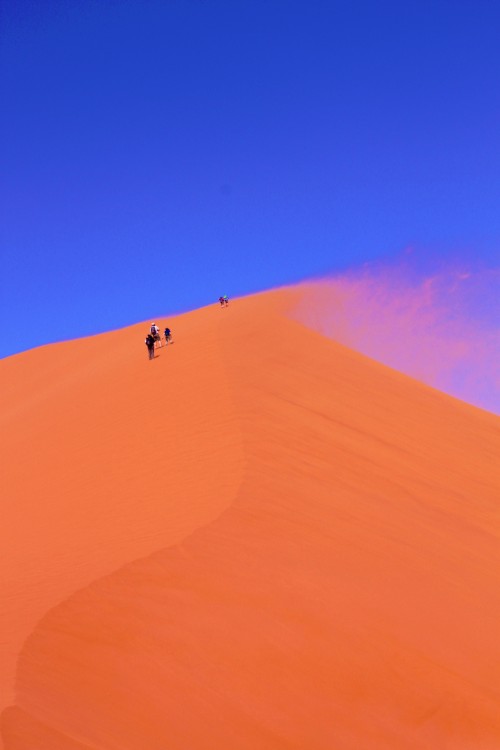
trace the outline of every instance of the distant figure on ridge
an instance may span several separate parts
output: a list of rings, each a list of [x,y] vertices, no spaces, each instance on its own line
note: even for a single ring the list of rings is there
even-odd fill
[[[170,340],[171,341],[172,336],[171,334],[171,330],[167,327],[164,332],[164,333],[165,340],[166,346]]]
[[[154,342],[159,342],[160,348],[162,345],[160,331],[159,327],[153,322],[151,325],[150,334],[153,336]]]
[[[227,295],[225,295],[219,297],[219,302],[222,308],[223,307],[227,307],[229,303],[229,300]]]
[[[146,336],[145,342],[148,350],[149,360],[154,359],[155,343],[155,339],[151,332]]]

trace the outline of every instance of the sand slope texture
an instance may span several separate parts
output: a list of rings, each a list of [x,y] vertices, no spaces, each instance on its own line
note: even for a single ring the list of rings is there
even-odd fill
[[[298,305],[315,304],[306,286],[234,300],[226,311],[217,305],[169,320],[176,342],[149,362],[144,344],[145,324],[104,335],[40,348],[0,362],[2,465],[1,733],[5,750],[498,750],[500,744],[500,419],[399,374],[308,329],[293,315]]]

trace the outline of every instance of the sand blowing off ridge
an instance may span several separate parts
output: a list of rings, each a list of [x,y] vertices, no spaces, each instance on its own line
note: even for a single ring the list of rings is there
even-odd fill
[[[171,320],[177,341],[149,362],[143,344],[144,326],[39,349],[1,361],[3,618],[1,643],[2,735],[5,750],[286,750],[491,750],[500,747],[500,462],[500,420],[411,380],[307,329],[289,315],[304,290],[298,288],[248,297],[221,311],[218,305]]]

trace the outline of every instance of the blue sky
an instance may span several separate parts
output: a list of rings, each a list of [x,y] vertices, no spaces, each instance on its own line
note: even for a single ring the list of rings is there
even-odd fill
[[[327,274],[401,253],[408,246],[440,259],[463,254],[488,266],[498,265],[500,240],[500,46],[500,5],[494,0],[349,1],[319,0],[48,0],[3,0],[0,18],[1,271],[0,357],[40,344],[103,331],[212,302],[223,292],[233,296]]]

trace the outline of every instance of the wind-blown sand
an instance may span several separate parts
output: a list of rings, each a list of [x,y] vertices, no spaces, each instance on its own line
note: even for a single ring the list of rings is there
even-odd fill
[[[2,633],[1,642],[2,735],[5,750],[292,750],[496,750],[500,744],[500,419],[447,396],[329,340],[294,320],[294,311],[307,286],[247,297],[222,310],[217,305],[169,320],[176,342],[149,363],[143,342],[145,324],[109,334],[37,349],[0,362],[2,450]]]

